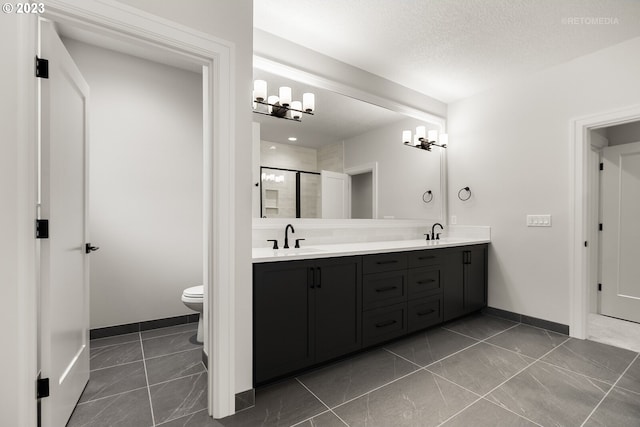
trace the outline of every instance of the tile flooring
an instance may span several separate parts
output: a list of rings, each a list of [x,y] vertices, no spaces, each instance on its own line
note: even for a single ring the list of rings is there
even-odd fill
[[[90,426],[95,427],[103,426],[138,427],[170,426],[171,421],[204,410],[207,404],[207,377],[202,361],[202,345],[196,343],[197,322],[183,325],[100,339],[91,340],[90,363],[90,379],[70,420],[66,427]]]
[[[124,419],[130,407],[143,406],[144,398],[153,404],[156,425],[164,427],[251,427],[262,426],[339,427],[350,426],[385,427],[408,426],[478,427],[581,426],[640,427],[640,361],[638,353],[595,342],[578,340],[541,329],[485,315],[474,315],[426,331],[301,375],[256,390],[256,405],[227,418],[214,421],[190,399],[159,392],[151,385],[148,396],[142,396],[144,388],[137,389],[117,407],[120,419],[111,415],[112,424],[92,423],[70,425],[152,426],[148,419]],[[166,387],[187,394],[188,387]],[[98,399],[79,404],[78,408],[102,400]],[[152,347],[142,338],[145,352]],[[196,378],[200,374],[180,375],[186,378]],[[128,374],[128,381],[133,382],[135,375]],[[101,395],[114,394],[108,390]],[[134,351],[125,349],[125,355]]]

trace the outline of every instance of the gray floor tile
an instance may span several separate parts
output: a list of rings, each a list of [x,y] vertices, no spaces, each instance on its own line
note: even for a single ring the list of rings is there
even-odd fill
[[[622,377],[618,383],[617,386],[625,388],[636,393],[640,393],[640,356],[633,363]]]
[[[199,347],[195,349],[160,357],[146,359],[146,365],[149,384],[152,385],[174,379],[200,373],[205,371],[202,361],[202,351]]]
[[[111,345],[127,343],[132,342],[140,342],[140,336],[138,332],[134,333],[114,336],[105,338],[96,339],[90,340],[90,348],[97,348],[106,346]]]
[[[419,369],[419,367],[382,349],[378,349],[328,366],[299,377],[300,381],[306,386],[320,399],[331,408],[355,397],[366,393],[376,388]]]
[[[93,348],[90,349],[90,368],[91,370],[109,367],[131,362],[142,360],[142,352],[140,342],[132,342],[130,343],[122,344],[105,347]]]
[[[604,344],[586,340],[572,339],[571,339],[551,352],[541,360],[557,366],[563,367],[578,373],[613,384],[629,365],[636,355],[634,352]]]
[[[481,314],[477,314],[462,318],[462,319],[445,324],[443,327],[474,338],[482,340],[512,327],[518,323],[516,323],[508,320]]]
[[[115,396],[80,404],[76,408],[67,426],[69,427],[149,427],[153,425],[147,389],[142,389],[121,394]]]
[[[488,342],[534,358],[539,358],[554,348],[566,341],[568,337],[567,336],[521,324],[520,325],[501,333],[486,341]]]
[[[143,361],[141,361],[131,363],[92,371],[90,374],[90,379],[80,399],[80,403],[129,391],[147,386]]]
[[[286,380],[270,386],[256,390],[256,399],[255,406],[237,413],[232,416],[217,420],[222,427],[250,427],[259,426],[263,427],[280,426],[289,426],[325,412],[327,408],[296,380]]]
[[[333,410],[351,427],[401,427],[405,426],[418,427],[436,426],[477,399],[477,396],[429,372],[421,370],[395,382],[338,407]]]
[[[535,360],[525,356],[517,354],[501,348],[484,343],[479,343],[452,356],[428,366],[428,370],[444,377],[472,391],[482,395],[488,392],[524,368]]]
[[[390,344],[384,347],[395,353],[423,367],[429,364],[441,359],[478,342],[477,340],[440,328],[435,328],[427,331]]]
[[[482,399],[468,408],[445,423],[441,427],[467,427],[471,426],[476,427],[534,427],[538,425],[511,412],[485,400]]]
[[[332,412],[328,411],[303,422],[295,425],[295,427],[349,427],[344,423]]]
[[[151,398],[155,420],[157,424],[179,418],[199,411],[207,408],[207,374],[203,373],[150,386],[150,390]]]
[[[153,329],[145,331],[141,331],[141,335],[143,339],[147,339],[152,338],[169,335],[191,331],[197,331],[198,323],[186,323],[188,324],[179,325],[163,328]]]
[[[580,426],[609,389],[609,385],[557,367],[539,362],[534,364],[491,393],[487,398],[510,410],[544,426]]]
[[[634,393],[615,386],[585,424],[584,427],[638,427],[640,424],[640,395]]]
[[[157,427],[218,427],[222,426],[218,422],[208,415],[208,411],[204,409],[193,414],[178,418],[168,422],[160,424],[156,424]]]
[[[143,339],[144,354],[146,358],[150,358],[197,348],[202,348],[202,344],[198,344],[196,341],[196,331],[190,331],[156,338]]]

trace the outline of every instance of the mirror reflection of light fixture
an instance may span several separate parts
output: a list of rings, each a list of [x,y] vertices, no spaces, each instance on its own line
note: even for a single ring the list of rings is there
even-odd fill
[[[402,141],[407,146],[422,149],[427,151],[431,151],[432,146],[443,148],[446,148],[448,143],[448,134],[439,134],[437,130],[431,130],[427,131],[425,126],[417,126],[415,134],[412,139],[412,134],[410,130],[403,130],[402,135]]]
[[[284,86],[279,88],[278,95],[267,96],[267,82],[263,80],[255,80],[253,94],[253,112],[259,114],[270,115],[276,117],[301,122],[302,113],[312,115],[315,109],[315,95],[312,93],[303,93],[302,101],[292,101],[292,88]]]

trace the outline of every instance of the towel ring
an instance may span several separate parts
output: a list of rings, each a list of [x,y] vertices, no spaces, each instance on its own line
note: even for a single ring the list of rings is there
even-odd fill
[[[461,201],[465,201],[469,200],[472,194],[470,189],[469,187],[465,187],[461,189],[460,189],[458,193],[458,197]],[[462,194],[463,191],[466,191],[468,194],[469,195],[465,198],[463,198],[461,194]]]
[[[431,190],[428,190],[423,194],[422,199],[424,203],[428,203],[432,201],[433,199],[433,194]]]

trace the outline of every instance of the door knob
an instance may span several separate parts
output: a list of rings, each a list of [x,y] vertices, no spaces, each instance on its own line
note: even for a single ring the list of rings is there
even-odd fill
[[[85,248],[85,252],[88,254],[94,251],[100,250],[99,249],[99,247],[95,246],[93,246],[89,243],[86,243]]]

